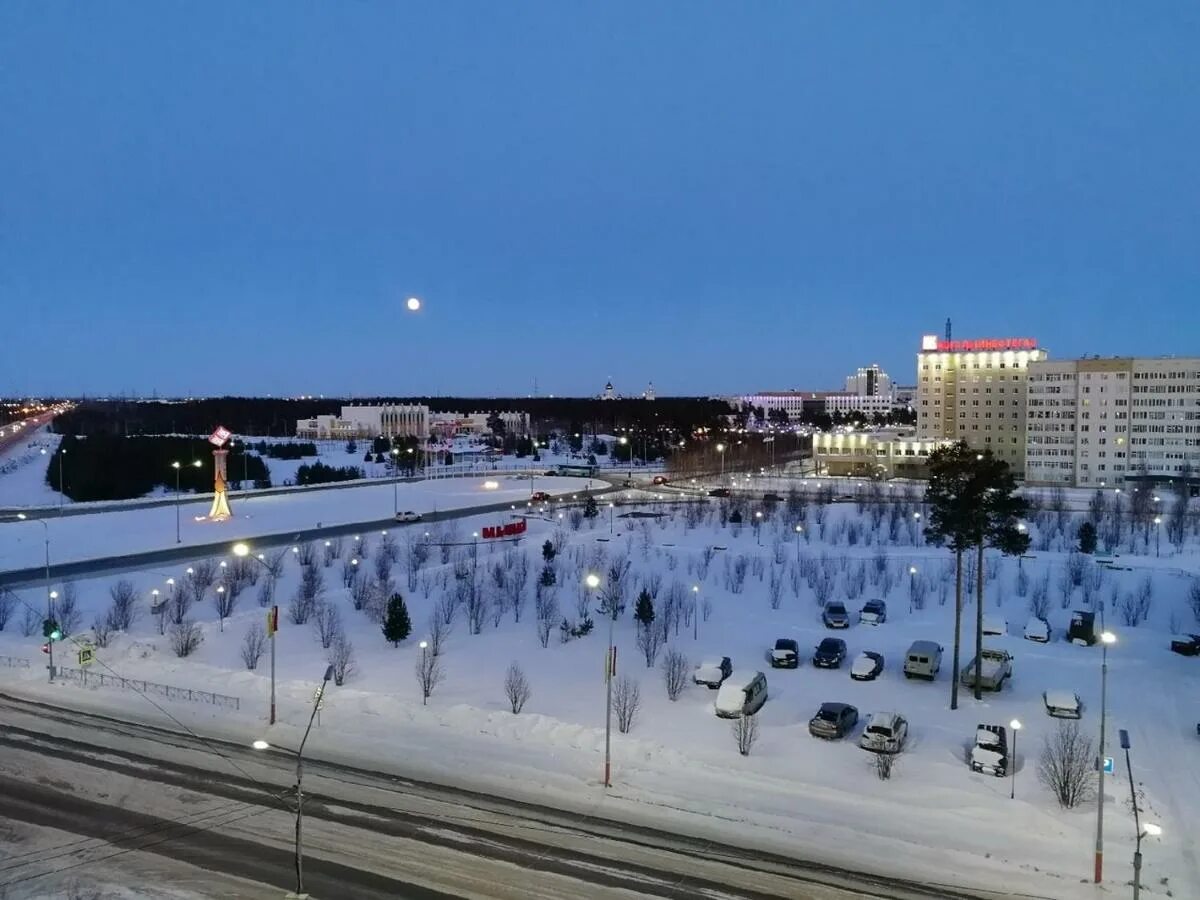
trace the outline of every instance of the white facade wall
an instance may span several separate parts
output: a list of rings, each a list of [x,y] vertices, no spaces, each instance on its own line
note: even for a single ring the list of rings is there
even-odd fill
[[[787,391],[783,392],[768,392],[752,395],[746,395],[738,398],[742,404],[754,407],[762,407],[766,413],[773,409],[782,409],[788,416],[789,420],[795,421],[800,419],[805,398],[813,396],[797,391]]]
[[[892,379],[876,364],[865,367],[860,367],[855,374],[846,378],[846,393],[862,396],[888,396],[892,394]]]

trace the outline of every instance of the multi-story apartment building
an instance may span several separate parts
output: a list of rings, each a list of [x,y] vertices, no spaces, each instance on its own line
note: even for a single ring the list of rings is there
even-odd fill
[[[892,380],[876,363],[866,367],[860,367],[855,374],[846,378],[846,393],[861,396],[892,396]]]
[[[1025,472],[1027,376],[1030,364],[1047,359],[1047,353],[1031,338],[1015,338],[971,340],[943,340],[934,335],[925,335],[917,359],[917,439],[962,441],[979,450],[990,449],[996,457],[1007,462],[1019,478]]]
[[[1200,478],[1200,358],[1123,358],[1039,362],[1030,367],[1028,388],[1027,477],[1028,482],[1093,487],[1118,486],[1131,479],[1159,481]]]

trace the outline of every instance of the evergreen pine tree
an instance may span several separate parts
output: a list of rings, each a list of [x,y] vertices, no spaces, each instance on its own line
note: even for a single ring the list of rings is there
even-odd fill
[[[392,642],[394,646],[398,646],[399,642],[407,638],[411,632],[411,620],[404,599],[399,593],[395,593],[389,598],[382,628],[385,639]]]
[[[543,544],[542,551],[543,558],[546,563],[550,563],[554,559],[556,552],[552,541],[548,540]]]
[[[642,627],[649,628],[655,619],[655,612],[652,598],[649,592],[644,588],[639,594],[636,603],[634,617]]]
[[[595,518],[598,514],[598,505],[593,495],[588,494],[586,498],[583,514],[586,518]]]
[[[1094,554],[1097,547],[1097,530],[1094,524],[1089,521],[1085,521],[1080,527],[1078,531],[1079,549],[1082,553],[1089,554]]]

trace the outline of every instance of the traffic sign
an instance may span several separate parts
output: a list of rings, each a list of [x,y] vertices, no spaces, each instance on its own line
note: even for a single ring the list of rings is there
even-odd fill
[[[79,646],[77,654],[77,662],[80,667],[85,667],[90,665],[94,662],[95,656],[95,647],[89,644]]]
[[[1115,769],[1113,757],[1105,756],[1103,759],[1103,770],[1105,774],[1110,775],[1114,773]]]

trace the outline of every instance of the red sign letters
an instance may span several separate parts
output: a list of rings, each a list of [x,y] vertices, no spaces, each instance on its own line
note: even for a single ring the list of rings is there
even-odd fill
[[[517,536],[525,533],[527,529],[527,525],[526,520],[521,519],[501,526],[489,526],[482,528],[481,534],[484,539],[491,539]]]
[[[937,352],[970,352],[993,351],[1032,350],[1037,349],[1037,340],[1028,338],[1004,338],[1000,339],[937,340]]]

